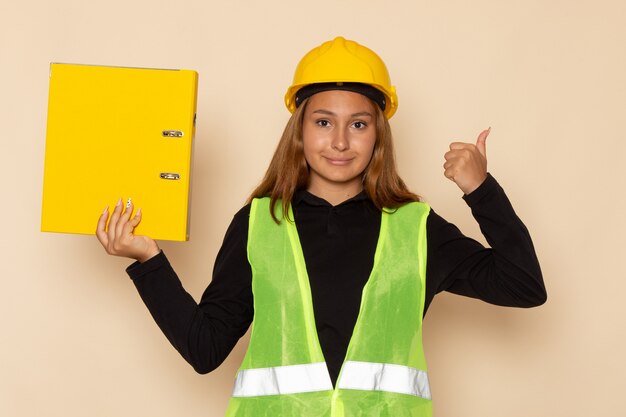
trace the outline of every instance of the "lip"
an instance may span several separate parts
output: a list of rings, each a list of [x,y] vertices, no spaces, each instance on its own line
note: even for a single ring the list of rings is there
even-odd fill
[[[352,162],[354,158],[337,158],[329,157],[325,156],[324,158],[332,165],[340,166],[347,165]]]

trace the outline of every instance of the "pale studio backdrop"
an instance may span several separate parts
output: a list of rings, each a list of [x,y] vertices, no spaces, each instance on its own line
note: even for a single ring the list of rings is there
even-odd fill
[[[442,176],[443,155],[452,140],[474,141],[481,129],[493,126],[487,145],[490,172],[501,182],[534,237],[548,289],[548,304],[532,310],[505,309],[449,294],[437,296],[424,324],[436,417],[489,417],[622,416],[626,350],[624,246],[624,117],[626,109],[626,4],[623,0],[539,1],[342,1],[292,2],[273,0],[253,1],[15,1],[0,2],[0,102],[2,198],[2,301],[0,305],[0,416],[221,416],[224,412],[235,373],[246,347],[244,339],[217,372],[204,376],[196,375],[162,336],[123,270],[131,262],[106,256],[95,237],[43,233],[39,232],[49,64],[55,62],[194,69],[200,73],[197,132],[195,146],[191,240],[186,243],[161,242],[188,290],[197,300],[210,280],[213,262],[230,219],[262,176],[288,115],[281,101],[299,58],[309,49],[340,34],[377,50],[386,62],[399,93],[399,111],[391,121],[397,141],[399,169],[405,181],[440,213],[470,235],[483,240],[456,186]],[[81,202],[67,195],[67,212],[81,210]]]

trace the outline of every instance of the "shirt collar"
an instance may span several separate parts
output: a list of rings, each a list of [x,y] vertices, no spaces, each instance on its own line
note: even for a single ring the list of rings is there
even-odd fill
[[[304,189],[300,190],[296,191],[292,199],[293,206],[297,206],[301,204],[306,204],[312,206],[333,206],[323,198],[318,197]],[[369,199],[364,189],[360,193],[349,199],[337,205],[340,206],[351,203],[364,201]]]

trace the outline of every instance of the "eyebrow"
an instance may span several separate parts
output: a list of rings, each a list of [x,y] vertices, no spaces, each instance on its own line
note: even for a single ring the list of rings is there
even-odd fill
[[[328,110],[323,109],[319,109],[312,112],[313,114],[317,113],[332,116],[337,116],[337,114]],[[366,116],[373,117],[373,116],[370,112],[364,111],[362,112],[358,112],[351,115],[351,117],[359,117]]]

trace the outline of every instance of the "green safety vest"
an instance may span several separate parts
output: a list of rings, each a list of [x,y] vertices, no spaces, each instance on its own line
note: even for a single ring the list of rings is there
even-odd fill
[[[254,317],[248,350],[238,373],[226,417],[355,417],[359,416],[422,417],[432,415],[432,403],[422,342],[422,320],[425,295],[426,245],[426,220],[430,209],[425,203],[409,203],[392,212],[384,211],[371,274],[363,290],[359,314],[337,382],[333,389],[317,335],[308,276],[295,223],[284,220],[278,226],[270,215],[269,198],[253,200],[250,213],[248,237],[248,257],[253,273]]]

